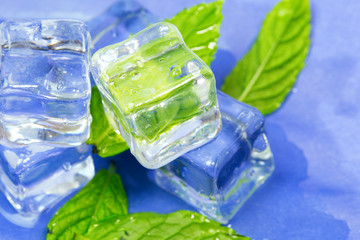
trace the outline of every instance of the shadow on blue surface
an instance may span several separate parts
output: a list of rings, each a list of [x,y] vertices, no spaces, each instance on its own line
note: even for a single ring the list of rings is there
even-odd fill
[[[116,159],[116,163],[118,167],[118,173],[121,175],[125,189],[127,193],[129,204],[129,212],[144,212],[148,211],[162,213],[168,213],[182,209],[195,211],[192,207],[186,204],[181,200],[169,194],[155,185],[155,184],[148,179],[147,174],[147,169],[141,166],[130,153],[130,151],[126,151],[118,156]]]
[[[214,60],[211,64],[212,69],[216,79],[216,86],[219,90],[220,89],[226,77],[229,75],[236,64],[236,59],[234,55],[230,52],[226,50],[222,49],[219,48],[216,53],[216,55]]]
[[[240,210],[231,223],[235,227],[238,232],[249,236],[256,240],[261,239],[334,239],[340,240],[346,239],[349,233],[349,229],[345,221],[335,219],[334,217],[323,212],[317,211],[306,202],[303,192],[299,185],[303,181],[307,178],[307,169],[308,165],[303,153],[296,145],[288,140],[284,131],[279,125],[267,122],[268,137],[273,151],[276,166],[274,174],[263,187],[256,192]]]

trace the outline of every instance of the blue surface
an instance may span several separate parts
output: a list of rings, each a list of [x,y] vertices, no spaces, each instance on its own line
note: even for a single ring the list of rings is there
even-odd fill
[[[357,25],[360,21],[360,2],[356,0],[349,0],[345,3],[334,0],[312,0],[313,27],[312,32],[312,44],[306,66],[300,75],[295,88],[281,109],[266,118],[268,134],[277,167],[274,174],[264,186],[252,196],[229,224],[238,231],[255,239],[303,239],[360,239],[360,164],[357,152],[360,148],[359,105],[360,93],[360,29]],[[224,76],[229,73],[236,60],[241,58],[250,47],[261,25],[262,20],[266,14],[275,4],[277,0],[226,0],[224,7],[224,22],[221,30],[220,49],[212,66],[219,83],[223,81]],[[145,170],[126,152],[114,158],[118,164],[129,198],[131,212],[142,211],[170,212],[180,209],[193,209],[180,200],[159,189],[147,179]],[[105,10],[113,1],[109,0],[101,1],[90,0],[82,6],[83,1],[62,0],[62,6],[57,6],[58,1],[48,0],[45,4],[40,1],[1,0],[2,9],[8,9],[0,13],[0,18],[29,16],[40,17],[59,17],[59,15],[88,20]],[[55,209],[45,214],[34,229],[24,229],[10,223],[0,216],[0,239],[44,239],[46,232],[46,225]],[[140,0],[153,12],[162,17],[169,17],[184,8],[200,2],[191,0],[174,1],[161,0]],[[96,158],[97,168],[106,167],[109,161]]]

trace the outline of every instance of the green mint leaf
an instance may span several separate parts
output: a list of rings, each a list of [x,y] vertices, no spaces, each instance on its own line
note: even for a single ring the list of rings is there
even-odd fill
[[[98,239],[104,240],[121,239],[125,239],[129,240],[136,239],[148,240],[153,239],[174,239],[178,240],[203,239],[219,239],[223,240],[230,239],[246,240],[251,239],[238,234],[232,229],[222,226],[218,223],[210,220],[200,214],[188,211],[178,211],[170,214],[144,213],[136,213],[125,216],[116,216],[104,220],[97,223],[90,229],[88,233],[83,236],[73,239],[80,240],[90,239],[94,240]]]
[[[174,24],[178,28],[182,35],[187,46],[194,52],[209,66],[214,58],[214,55],[217,49],[217,40],[220,34],[220,27],[222,20],[222,13],[221,13],[223,2],[222,0],[220,0],[210,3],[203,3],[184,10],[180,12],[168,21]]]
[[[97,87],[93,87],[92,90],[90,110],[92,117],[92,121],[91,125],[90,136],[86,143],[90,145],[94,145],[97,149],[97,153],[102,157],[108,157],[116,155],[128,149],[127,144],[120,134],[116,133],[112,126],[108,120],[105,114],[100,93]]]
[[[48,229],[47,240],[58,240],[62,239],[67,240],[72,239],[78,235],[82,235],[88,232],[96,222],[115,215],[126,215],[128,207],[127,197],[121,181],[120,176],[116,174],[116,166],[111,166],[109,170],[100,170],[93,179],[55,214],[48,225]]]
[[[48,229],[47,240],[66,240],[70,239],[81,240],[102,240],[125,239],[129,240],[136,239],[184,239],[188,240],[193,239],[231,239],[248,240],[248,238],[238,234],[232,229],[222,226],[218,223],[209,219],[197,213],[188,211],[180,211],[168,214],[148,213],[136,213],[128,215],[127,210],[128,207],[127,198],[119,175],[116,174],[116,166],[111,166],[109,170],[100,170],[94,178],[76,195],[59,210],[53,217],[48,225]]]
[[[309,37],[310,33],[310,11],[309,0],[281,0],[267,16],[256,41],[250,50],[241,61],[239,61],[231,73],[225,80],[222,90],[226,93],[241,101],[251,105],[257,108],[264,114],[268,114],[278,109],[293,86],[299,73],[304,66],[304,62],[308,52],[310,41]]]

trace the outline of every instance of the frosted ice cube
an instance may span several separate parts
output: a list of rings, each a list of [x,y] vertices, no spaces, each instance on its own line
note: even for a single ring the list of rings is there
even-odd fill
[[[273,157],[264,130],[264,119],[261,113],[254,108],[236,100],[219,91],[218,92],[218,98],[223,124],[222,129],[216,138],[212,141],[205,145],[185,154],[167,165],[155,171],[150,172],[151,179],[155,181],[159,186],[182,199],[196,208],[205,215],[222,223],[227,223],[234,215],[241,206],[251,195],[272,173],[274,169]]]
[[[80,21],[62,20],[8,20],[0,24],[1,61],[0,66],[0,127],[4,136],[8,141],[18,144],[27,144],[37,142],[50,142],[58,144],[72,145],[76,146],[85,142],[89,134],[89,125],[91,120],[89,112],[90,95],[89,64],[89,45],[90,38],[86,25]]]
[[[122,42],[104,48],[96,52],[92,59],[92,74],[105,102],[105,109],[112,112],[107,116],[113,116],[116,124],[115,129],[120,129],[122,135],[128,144],[131,151],[142,165],[148,168],[158,168],[187,152],[204,144],[214,138],[221,128],[221,121],[217,101],[214,75],[208,66],[186,46],[180,34],[174,25],[164,22],[152,25]]]
[[[91,147],[84,144],[77,147],[63,148],[58,148],[53,145],[49,145],[42,143],[35,143],[25,146],[20,146],[11,148],[6,145],[0,145],[0,190],[2,193],[2,201],[1,206],[6,206],[5,199],[10,203],[8,209],[0,209],[1,213],[11,221],[19,225],[30,227],[35,224],[37,219],[42,212],[55,204],[75,190],[84,185],[94,176],[94,169],[93,160],[91,156]]]

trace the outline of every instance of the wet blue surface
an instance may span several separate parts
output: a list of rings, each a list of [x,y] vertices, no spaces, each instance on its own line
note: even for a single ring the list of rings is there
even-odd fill
[[[262,239],[348,239],[353,240],[360,239],[360,166],[358,154],[360,147],[359,107],[360,97],[360,29],[357,25],[360,21],[360,1],[351,0],[344,2],[333,0],[312,0],[313,25],[311,50],[305,67],[300,76],[293,92],[287,99],[281,109],[266,118],[268,137],[274,154],[276,169],[273,176],[246,203],[230,223],[236,230],[257,240]],[[220,48],[212,67],[220,84],[236,62],[245,54],[254,40],[264,17],[277,1],[273,0],[226,0],[224,7],[224,19],[219,42]],[[113,158],[118,164],[129,199],[131,212],[145,211],[170,212],[180,209],[194,210],[178,199],[158,188],[147,179],[145,171],[128,152]],[[50,17],[64,16],[88,20],[105,10],[113,1],[109,0],[101,1],[90,0],[84,5],[79,1],[64,0],[61,6],[56,6],[58,1],[49,1],[44,5],[38,0],[29,3],[22,0],[2,0],[2,8],[9,6],[8,10],[0,13],[0,18],[29,16]],[[52,209],[43,216],[37,226],[32,229],[20,228],[8,222],[0,215],[0,239],[44,239],[46,232],[46,225],[56,209]],[[140,1],[153,12],[163,18],[171,16],[186,6],[190,6],[201,1],[180,0],[176,1],[156,0]],[[109,161],[96,158],[97,168],[106,167]]]

